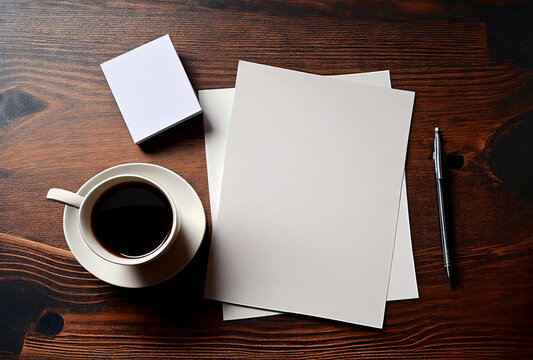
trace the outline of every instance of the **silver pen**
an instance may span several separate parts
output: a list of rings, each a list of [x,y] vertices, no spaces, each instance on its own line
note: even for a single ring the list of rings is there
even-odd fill
[[[440,230],[441,242],[443,255],[444,265],[448,281],[452,289],[452,265],[450,259],[451,257],[450,248],[445,211],[445,207],[443,186],[444,176],[442,164],[442,149],[440,131],[438,127],[435,127],[435,132],[433,146],[434,146],[433,157],[435,165],[435,176],[437,195],[437,200]]]

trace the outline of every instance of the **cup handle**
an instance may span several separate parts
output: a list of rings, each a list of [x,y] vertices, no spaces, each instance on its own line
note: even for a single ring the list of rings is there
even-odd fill
[[[48,192],[46,196],[47,199],[53,200],[76,208],[80,207],[84,197],[77,194],[73,192],[61,189],[55,188],[51,188]]]

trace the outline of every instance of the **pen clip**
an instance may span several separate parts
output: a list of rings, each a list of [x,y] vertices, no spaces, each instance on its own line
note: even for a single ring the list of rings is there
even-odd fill
[[[433,157],[435,165],[435,169],[436,179],[443,179],[442,168],[442,161],[441,150],[442,152],[441,145],[440,132],[438,128],[435,129],[435,134],[433,143],[434,143]]]

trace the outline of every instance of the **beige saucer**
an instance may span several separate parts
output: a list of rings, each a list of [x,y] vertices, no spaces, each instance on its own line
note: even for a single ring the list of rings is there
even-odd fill
[[[93,252],[83,240],[77,222],[77,209],[70,206],[65,206],[63,221],[64,234],[68,245],[75,257],[84,268],[103,281],[118,286],[130,288],[144,287],[157,284],[168,279],[183,269],[195,255],[203,239],[206,227],[206,220],[202,203],[194,190],[185,180],[175,173],[160,166],[144,163],[131,163],[116,166],[105,170],[91,178],[76,192],[80,195],[85,195],[93,186],[110,177],[123,174],[138,174],[152,179],[162,185],[166,189],[181,212],[182,220],[178,236],[172,247],[159,258],[151,262],[137,266],[127,265],[121,265],[104,260]]]

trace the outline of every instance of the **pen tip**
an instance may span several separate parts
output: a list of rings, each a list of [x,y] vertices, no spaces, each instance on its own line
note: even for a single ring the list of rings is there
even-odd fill
[[[445,268],[447,277],[449,284],[451,290],[453,290],[453,288],[452,273],[450,267],[447,267]]]
[[[439,132],[440,131],[439,127],[435,127],[435,132]]]

